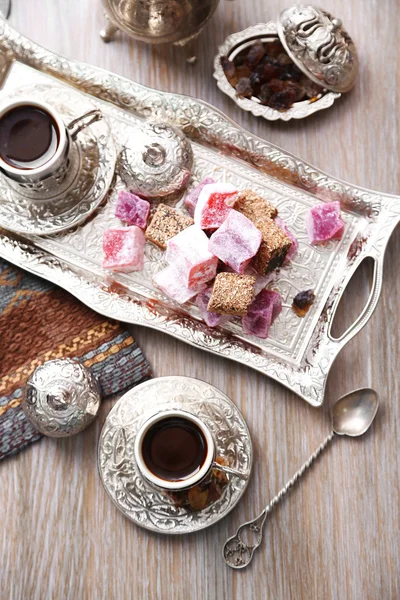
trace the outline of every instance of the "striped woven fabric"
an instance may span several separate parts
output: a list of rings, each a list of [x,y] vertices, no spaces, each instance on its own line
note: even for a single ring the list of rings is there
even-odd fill
[[[104,318],[82,304],[67,292],[21,270],[0,259],[0,460],[6,456],[17,452],[30,443],[38,440],[41,436],[26,419],[20,405],[23,387],[28,377],[40,363],[56,358],[76,357],[97,376],[101,386],[103,397],[119,392],[151,376],[150,366],[130,334],[118,323]]]

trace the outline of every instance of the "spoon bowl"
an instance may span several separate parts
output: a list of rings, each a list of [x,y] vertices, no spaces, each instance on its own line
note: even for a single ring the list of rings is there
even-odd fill
[[[375,390],[368,388],[362,388],[351,392],[339,399],[335,404],[332,410],[332,427],[335,434],[355,437],[363,435],[370,427],[376,415],[379,405],[379,397]]]

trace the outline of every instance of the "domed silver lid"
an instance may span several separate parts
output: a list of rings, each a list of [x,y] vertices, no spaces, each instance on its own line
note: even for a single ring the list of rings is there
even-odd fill
[[[167,124],[158,122],[149,122],[131,134],[126,141],[118,162],[119,175],[130,191],[148,199],[165,197],[176,193],[187,186],[190,178],[193,159],[191,144],[184,134],[177,128]]]
[[[333,17],[329,12],[311,5],[296,5],[282,11],[277,23],[279,37],[288,54],[297,66],[313,81],[323,87],[335,92],[347,92],[354,85],[358,69],[358,58],[356,48],[351,38],[343,27],[341,20]]]
[[[22,407],[27,417],[31,422],[42,434],[52,437],[65,437],[74,435],[85,429],[93,420],[96,416],[100,405],[100,392],[98,384],[92,373],[76,360],[68,359],[55,359],[42,364],[34,371],[27,381],[23,395]]]

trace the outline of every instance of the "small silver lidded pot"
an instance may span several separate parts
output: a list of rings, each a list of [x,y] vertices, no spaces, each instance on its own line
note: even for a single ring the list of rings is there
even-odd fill
[[[101,398],[99,385],[94,375],[77,360],[69,359],[55,359],[42,364],[35,370],[26,383],[23,394],[22,407],[28,419],[37,430],[44,435],[52,437],[69,437],[82,431],[90,425],[97,415]]]
[[[331,106],[336,99],[353,87],[358,71],[358,58],[355,44],[343,26],[341,20],[334,17],[327,11],[310,5],[295,5],[282,11],[277,21],[258,24],[229,36],[219,50],[214,62],[214,76],[220,89],[234,100],[239,107],[257,116],[261,116],[268,120],[284,120],[297,119],[309,116],[317,111]],[[233,63],[239,63],[248,50],[260,41],[266,47],[275,40],[280,42],[283,48],[284,55],[294,72],[272,75],[276,88],[277,80],[285,78],[282,82],[282,90],[272,89],[274,95],[291,87],[291,76],[294,84],[292,93],[298,92],[296,74],[302,78],[307,89],[317,86],[315,93],[296,98],[286,107],[278,107],[267,94],[268,90],[254,92],[250,87],[242,92],[237,86]],[[251,65],[251,74],[242,73],[247,69],[237,68],[240,78],[249,78],[257,90],[256,86],[268,85],[268,73],[261,71],[257,62],[255,66]],[[280,67],[279,56],[267,67]],[[230,75],[228,68],[233,69]],[[271,60],[267,56],[264,61]]]
[[[109,23],[105,29],[101,31],[100,35],[104,42],[109,42],[117,31],[121,30],[137,40],[153,44],[164,43],[173,43],[177,45],[183,45],[199,35],[207,21],[211,18],[218,5],[219,0],[101,0]]]

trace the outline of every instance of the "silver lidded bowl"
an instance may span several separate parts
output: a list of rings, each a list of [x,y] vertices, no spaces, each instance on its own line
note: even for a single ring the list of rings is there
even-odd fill
[[[74,435],[86,429],[96,417],[100,404],[100,389],[96,379],[92,373],[76,360],[70,359],[55,359],[42,364],[35,370],[26,383],[23,394],[22,407],[28,419],[38,431],[44,435],[52,437],[66,437]]]
[[[187,186],[191,176],[191,170],[193,162],[193,154],[190,142],[186,136],[176,127],[162,122],[148,121],[139,129],[129,135],[124,144],[118,159],[117,167],[120,177],[130,191],[148,199],[163,198],[176,194]]]
[[[283,10],[277,22],[273,21],[256,25],[229,36],[220,48],[214,62],[214,76],[220,89],[234,100],[239,107],[257,116],[262,116],[270,121],[280,119],[285,121],[307,117],[319,110],[327,108],[343,93],[349,91],[354,85],[358,70],[358,60],[356,47],[341,22],[325,10],[309,5],[296,5]],[[279,38],[291,61],[311,80],[323,88],[322,92],[315,98],[294,103],[290,108],[281,111],[263,104],[256,97],[248,98],[238,97],[235,89],[228,80],[221,65],[221,58],[228,57],[231,61],[243,50],[258,41],[269,42]]]

